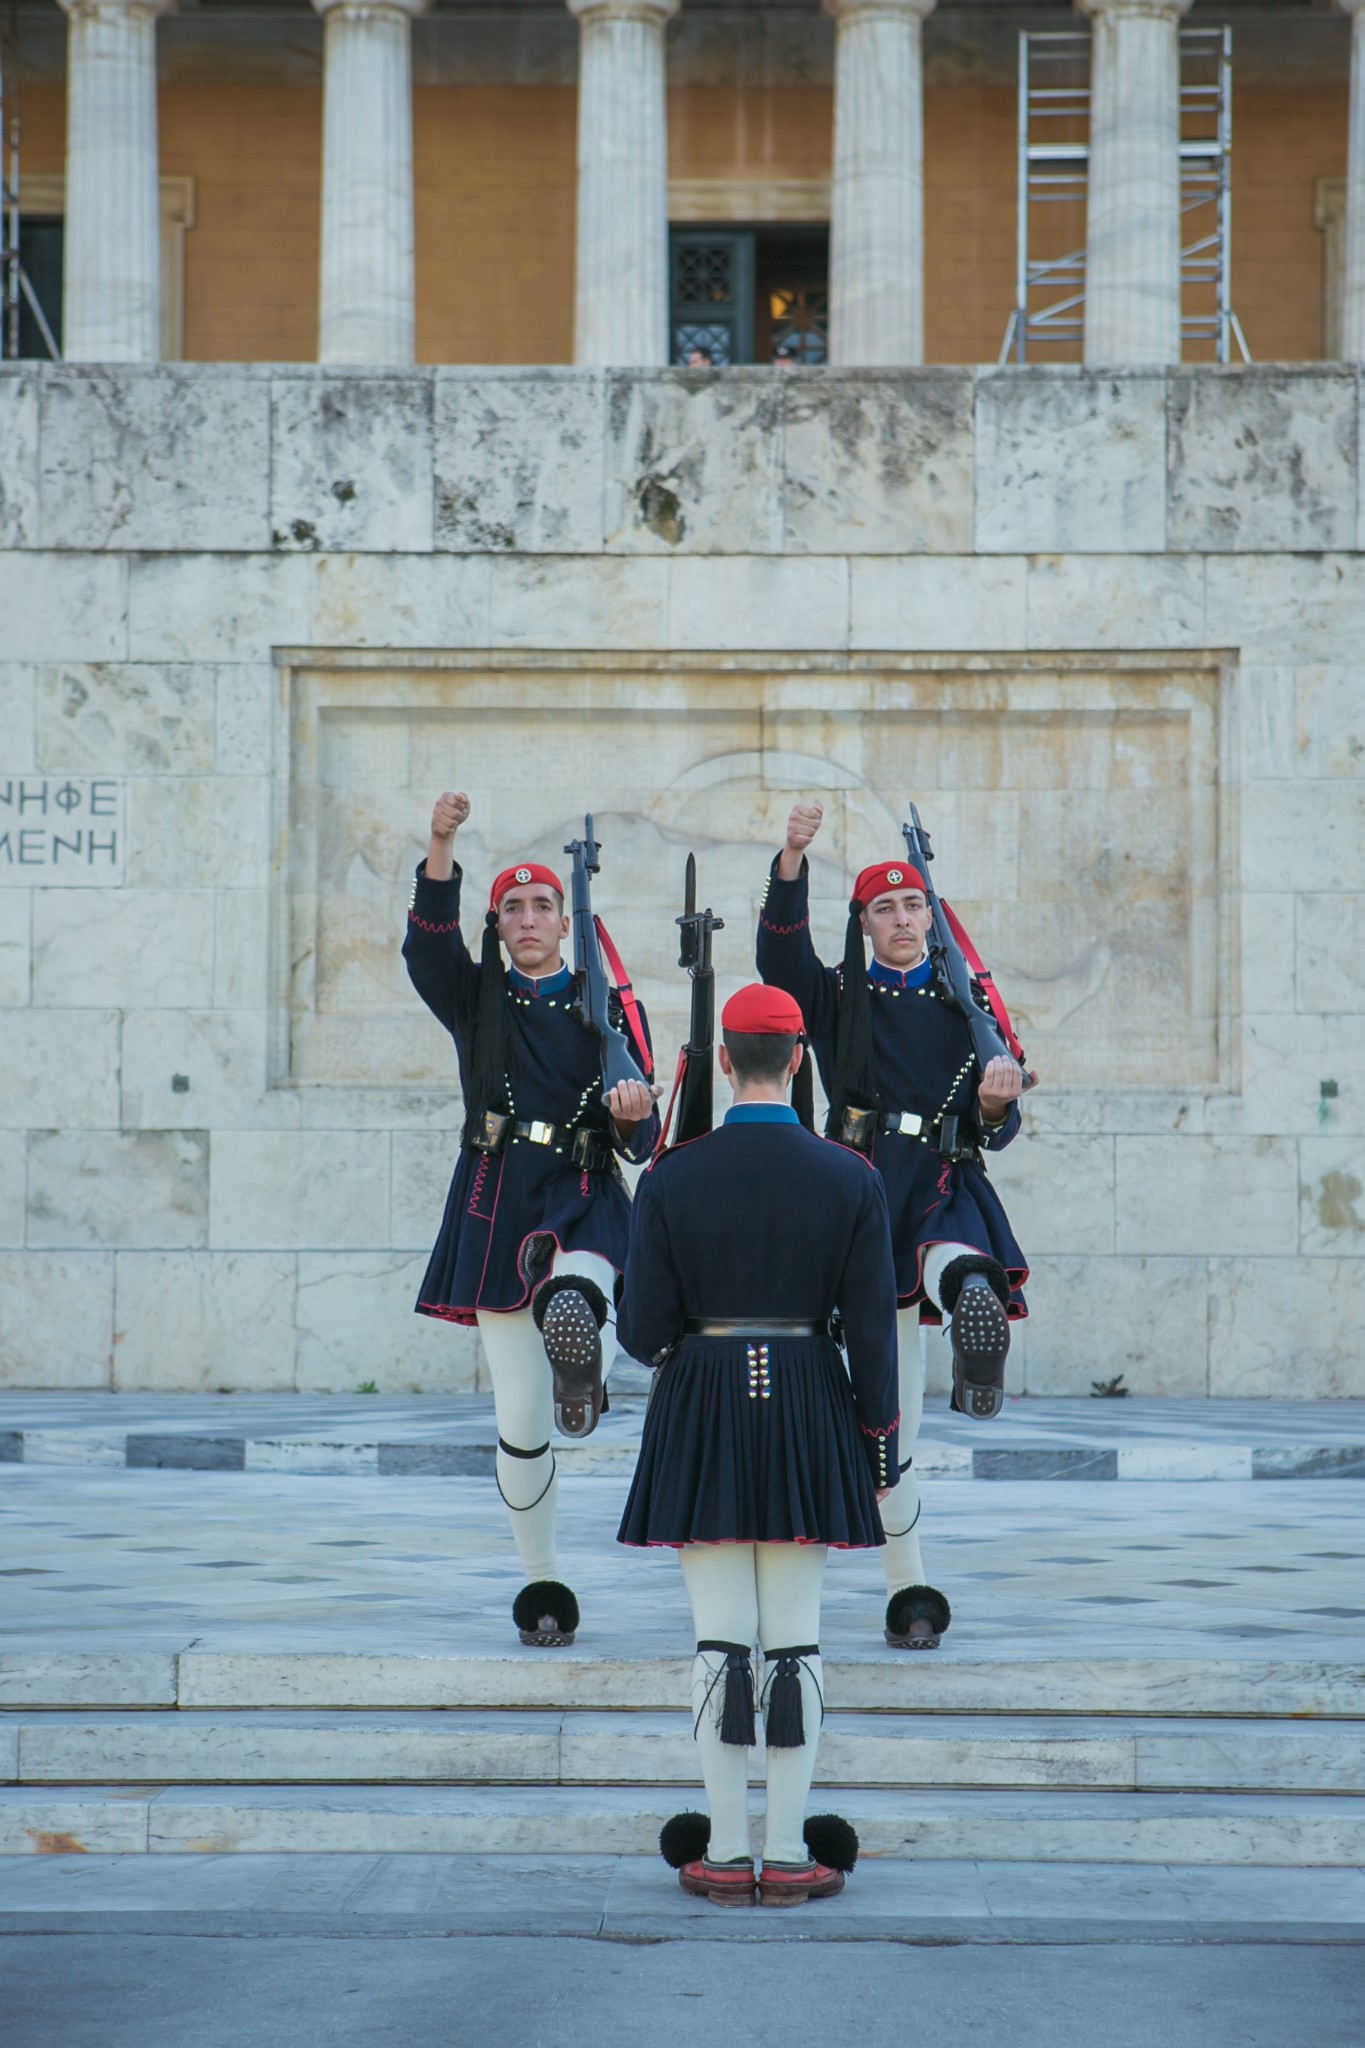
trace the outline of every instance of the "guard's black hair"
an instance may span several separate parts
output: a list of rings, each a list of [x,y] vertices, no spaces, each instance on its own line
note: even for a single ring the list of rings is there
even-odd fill
[[[737,1079],[743,1082],[776,1082],[784,1079],[800,1035],[796,1033],[737,1032],[725,1029],[721,1035]]]

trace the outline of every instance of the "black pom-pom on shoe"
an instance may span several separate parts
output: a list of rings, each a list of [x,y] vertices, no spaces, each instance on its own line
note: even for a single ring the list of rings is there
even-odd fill
[[[672,1868],[677,1869],[703,1858],[711,1838],[711,1821],[707,1815],[692,1810],[671,1816],[663,1825],[659,1838],[659,1849],[664,1861]]]
[[[835,1813],[808,1817],[804,1825],[804,1838],[807,1849],[817,1863],[844,1874],[851,1872],[856,1864],[859,1851],[859,1839],[853,1826]]]
[[[885,1619],[885,1638],[888,1646],[916,1650],[937,1648],[951,1621],[951,1609],[945,1597],[934,1588],[922,1585],[898,1589],[888,1600]]]
[[[995,1259],[984,1253],[967,1253],[953,1260],[946,1266],[939,1280],[939,1295],[942,1308],[949,1316],[955,1312],[963,1286],[971,1275],[980,1275],[985,1279],[1003,1308],[1008,1311],[1011,1295],[1009,1278],[1005,1268]]]
[[[513,1602],[512,1617],[524,1644],[536,1647],[565,1647],[573,1643],[580,1619],[579,1603],[570,1588],[557,1581],[535,1581],[522,1588]]]

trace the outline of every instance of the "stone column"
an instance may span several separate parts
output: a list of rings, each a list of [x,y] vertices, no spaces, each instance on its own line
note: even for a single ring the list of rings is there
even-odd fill
[[[1093,19],[1084,353],[1086,364],[1135,365],[1178,363],[1181,355],[1179,93],[1179,22],[1192,0],[1078,0]]]
[[[157,119],[156,20],[175,0],[60,0],[68,15],[68,104],[65,197],[63,355],[71,361],[149,363],[159,359],[161,301]]]
[[[911,366],[923,362],[924,296],[923,209],[923,92],[921,26],[936,0],[824,0],[836,23],[834,150],[830,248],[830,361],[839,366]]]
[[[425,9],[426,0],[312,0],[324,19],[324,126],[318,358],[321,363],[409,365],[415,355],[411,19]]]
[[[567,0],[580,25],[577,137],[577,224],[574,361],[581,365],[660,366],[668,361],[667,130],[665,87],[665,29],[680,0]]]
[[[1347,361],[1365,361],[1365,0],[1339,0],[1339,4],[1352,18],[1348,156],[1344,243],[1344,274],[1341,293],[1341,355]]]

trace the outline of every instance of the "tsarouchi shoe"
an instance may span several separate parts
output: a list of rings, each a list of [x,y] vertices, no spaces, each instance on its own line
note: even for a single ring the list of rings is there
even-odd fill
[[[523,1644],[534,1647],[566,1647],[573,1644],[580,1617],[579,1605],[571,1589],[557,1581],[546,1580],[531,1582],[519,1592],[514,1601],[512,1614]]]
[[[1010,1345],[1008,1276],[997,1261],[984,1254],[958,1257],[945,1268],[939,1288],[943,1309],[951,1317],[950,1338],[953,1356],[953,1408],[975,1419],[991,1419],[1003,1406],[1005,1364]]]
[[[532,1309],[552,1372],[555,1424],[563,1435],[580,1439],[594,1432],[604,1408],[601,1331],[607,1316],[607,1303],[599,1288],[583,1275],[563,1274],[546,1281],[533,1296]]]

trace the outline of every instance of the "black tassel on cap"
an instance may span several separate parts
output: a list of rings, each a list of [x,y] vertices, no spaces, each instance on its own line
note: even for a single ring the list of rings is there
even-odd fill
[[[834,1064],[826,1136],[839,1141],[845,1109],[879,1110],[881,1106],[872,1031],[871,1001],[867,987],[867,968],[861,908],[856,902],[850,904],[837,1010]]]
[[[801,1664],[803,1659],[818,1654],[818,1645],[764,1651],[765,1662],[771,1669],[772,1674],[765,1690],[764,1703],[765,1740],[769,1749],[795,1749],[803,1747],[806,1741],[801,1682]]]
[[[467,1144],[481,1135],[486,1111],[507,1112],[507,1075],[513,1063],[516,1044],[516,1025],[511,1006],[498,933],[497,913],[487,912],[480,952],[480,969],[469,1056],[467,1111],[462,1140]]]
[[[718,1640],[698,1641],[697,1651],[725,1653],[724,1685],[719,1733],[722,1744],[745,1748],[753,1747],[756,1742],[755,1710],[752,1653],[748,1646]]]
[[[792,1081],[791,1102],[801,1124],[808,1131],[814,1132],[814,1073],[813,1054],[808,1040],[802,1037],[803,1060]]]

